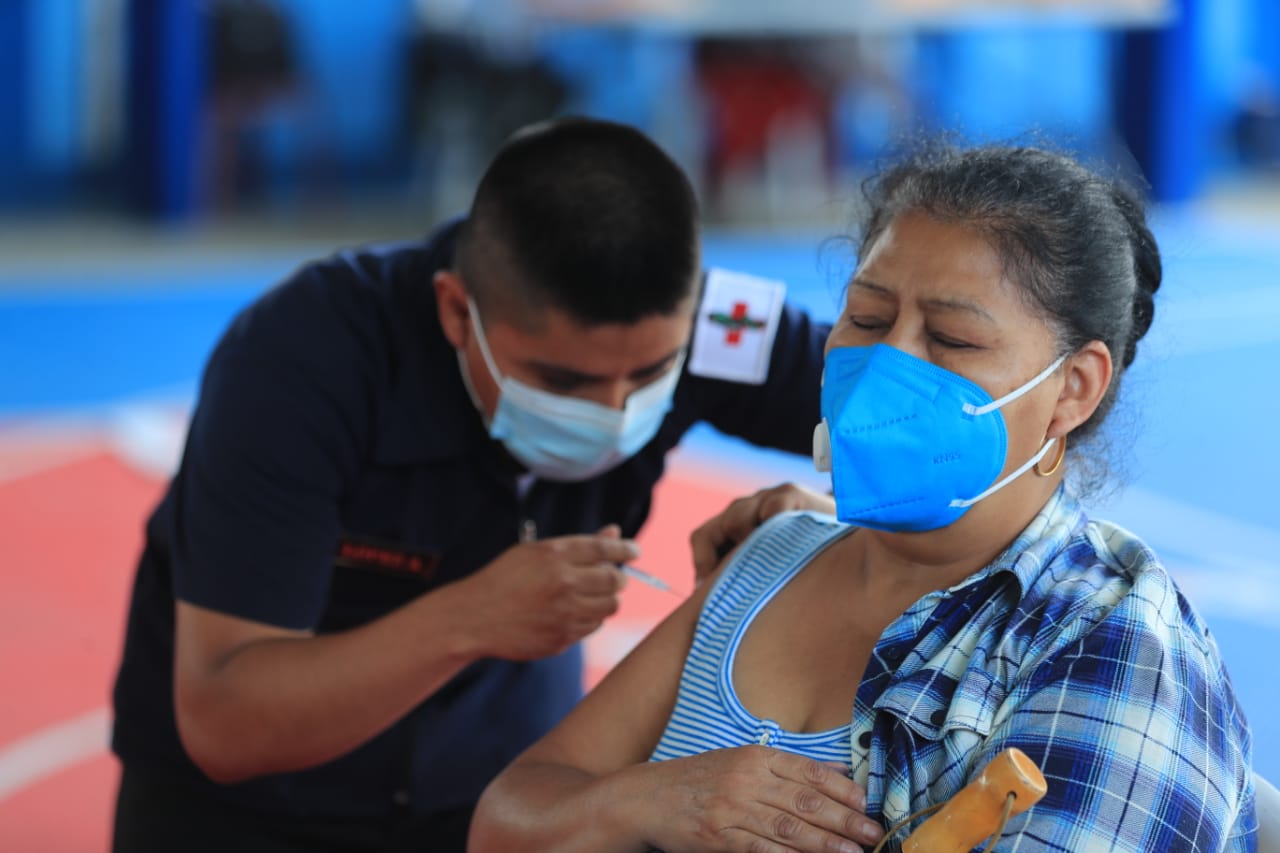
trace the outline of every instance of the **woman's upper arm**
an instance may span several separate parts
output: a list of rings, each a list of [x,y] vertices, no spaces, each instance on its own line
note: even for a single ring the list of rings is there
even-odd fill
[[[1049,839],[1067,849],[1108,849],[1132,851],[1161,849],[1214,850],[1250,816],[1243,814],[1249,775],[1248,734],[1228,682],[1220,676],[1216,658],[1204,654],[1199,638],[1186,631],[1167,632],[1112,616],[1069,649],[1063,650],[1044,666],[1036,690],[1017,699],[1017,708],[986,743],[986,751],[1017,745],[1044,773],[1049,789],[1044,799],[1026,815],[1020,831],[1032,838]]]
[[[601,775],[648,760],[673,710],[684,664],[703,602],[713,584],[705,582],[631,651],[556,728],[526,751],[518,761],[544,761],[569,765],[594,775]]]

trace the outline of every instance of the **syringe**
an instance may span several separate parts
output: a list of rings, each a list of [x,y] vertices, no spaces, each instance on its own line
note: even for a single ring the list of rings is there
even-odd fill
[[[619,567],[624,574],[654,588],[676,596],[681,594],[672,588],[668,583],[654,575],[627,564],[621,564]]]

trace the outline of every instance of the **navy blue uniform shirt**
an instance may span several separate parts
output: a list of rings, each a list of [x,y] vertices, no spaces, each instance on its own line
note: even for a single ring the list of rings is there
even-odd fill
[[[451,264],[455,226],[447,226],[425,243],[345,252],[305,267],[237,316],[208,361],[180,469],[149,522],[132,598],[124,655],[115,688],[114,749],[126,764],[209,789],[210,795],[279,815],[375,818],[406,809],[419,814],[472,805],[489,780],[524,748],[551,728],[581,696],[581,649],[532,663],[485,659],[470,666],[396,724],[346,756],[315,768],[222,787],[207,781],[187,757],[178,740],[173,705],[174,598],[252,621],[325,633],[362,625],[443,584],[469,575],[517,542],[522,523],[532,519],[541,537],[590,532],[614,521],[631,538],[649,514],[652,487],[663,472],[665,454],[699,420],[760,445],[809,453],[827,329],[788,306],[783,310],[765,383],[756,386],[682,375],[671,410],[656,437],[639,454],[613,470],[581,483],[535,482],[522,498],[517,489],[518,468],[487,432],[461,381],[458,359],[438,323],[432,276]]]

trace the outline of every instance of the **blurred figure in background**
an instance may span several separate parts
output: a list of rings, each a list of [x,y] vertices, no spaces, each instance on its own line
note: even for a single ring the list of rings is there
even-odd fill
[[[245,133],[274,108],[300,96],[301,86],[296,40],[286,16],[276,4],[260,0],[219,0],[208,6],[209,49],[208,64],[208,124],[207,203],[216,209],[232,208],[246,187],[261,182],[264,177],[253,173],[262,167],[245,147]]]

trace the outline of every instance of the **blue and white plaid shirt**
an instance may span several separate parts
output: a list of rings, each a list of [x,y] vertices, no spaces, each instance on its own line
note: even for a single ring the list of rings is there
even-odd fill
[[[1257,842],[1249,730],[1210,632],[1153,553],[1132,534],[1109,523],[1087,519],[1074,499],[1061,488],[1002,556],[958,585],[923,597],[887,627],[876,646],[856,698],[850,733],[854,779],[868,788],[868,812],[889,828],[915,811],[954,796],[1006,747],[1018,747],[1043,770],[1049,792],[1033,809],[1011,820],[997,847],[999,851],[1254,851]],[[759,571],[788,540],[806,553],[849,530],[830,516],[793,512],[764,525],[716,582],[730,585],[734,570]],[[900,843],[910,831],[903,828],[893,840]]]
[[[1012,851],[1253,851],[1256,843],[1249,729],[1210,631],[1149,548],[1127,531],[1106,522],[1088,520],[1075,501],[1061,488],[1001,557],[956,587],[921,599],[883,632],[856,698],[854,744],[866,730],[871,740],[860,775],[887,825],[957,792],[1003,749],[1016,746],[1043,770],[1049,792],[1033,809],[1011,822],[998,849]]]

